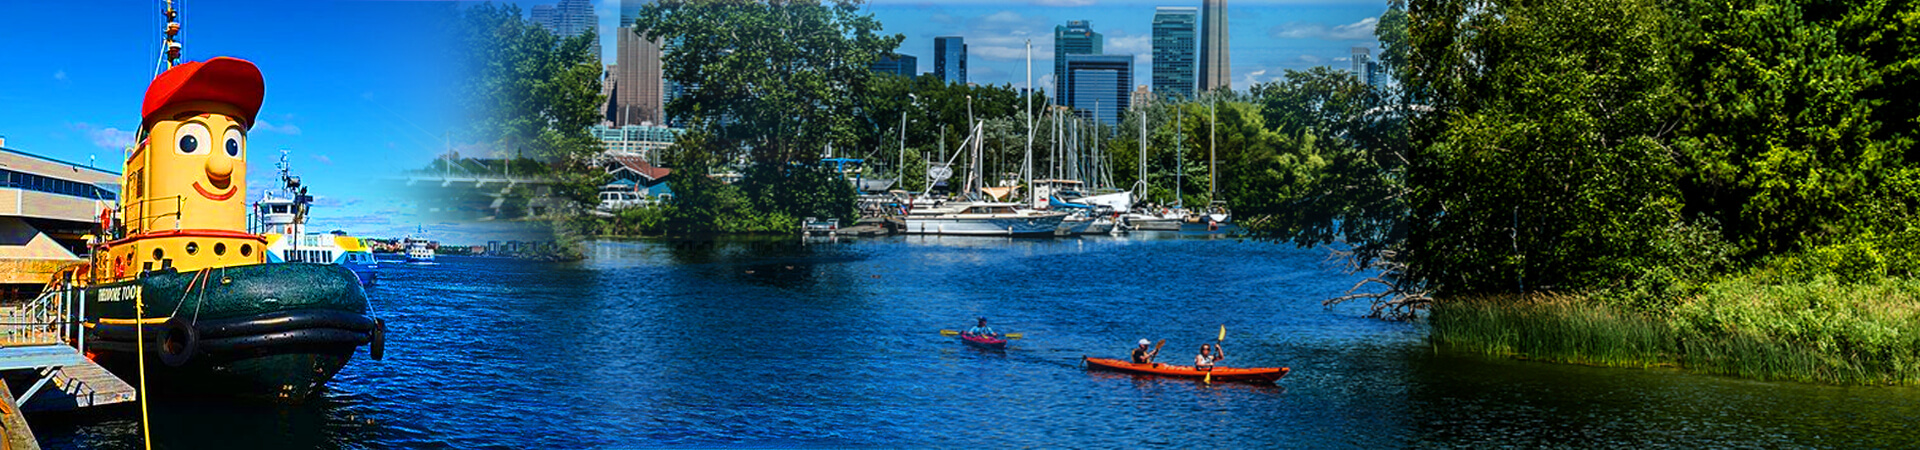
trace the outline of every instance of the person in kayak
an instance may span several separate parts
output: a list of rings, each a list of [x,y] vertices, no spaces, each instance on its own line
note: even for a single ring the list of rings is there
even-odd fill
[[[1148,348],[1152,343],[1146,339],[1141,339],[1138,343],[1138,347],[1131,352],[1131,361],[1136,364],[1145,364],[1152,363],[1152,361],[1157,355],[1157,350]]]
[[[1224,349],[1217,345],[1212,345],[1210,350],[1210,344],[1203,344],[1200,349],[1200,353],[1196,356],[1194,365],[1197,370],[1212,370],[1216,362],[1225,359]]]
[[[968,335],[978,337],[993,337],[997,338],[999,334],[987,325],[987,321],[984,317],[980,317],[976,326],[969,329],[964,333]]]

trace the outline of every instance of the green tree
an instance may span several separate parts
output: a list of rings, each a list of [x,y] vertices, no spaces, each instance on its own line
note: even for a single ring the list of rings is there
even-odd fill
[[[500,150],[545,162],[561,174],[599,173],[589,168],[601,145],[587,130],[600,119],[602,70],[593,52],[597,38],[592,31],[574,37],[559,38],[540,26],[524,19],[519,8],[488,3],[465,8],[459,29],[461,42],[468,51],[463,62],[472,76],[461,83],[462,98],[468,100],[468,129],[460,131],[462,142],[486,142]],[[562,177],[560,194],[579,203],[597,202],[595,190],[603,180],[597,177],[572,175]]]

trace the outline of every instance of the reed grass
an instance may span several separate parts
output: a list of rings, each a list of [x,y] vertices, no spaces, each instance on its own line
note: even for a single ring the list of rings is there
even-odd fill
[[[1666,311],[1640,311],[1585,295],[1545,294],[1454,299],[1437,303],[1429,317],[1434,343],[1468,351],[1558,362],[1621,367],[1678,366],[1707,373],[1768,380],[1787,380],[1852,385],[1920,385],[1920,281],[1897,279],[1845,284],[1825,278],[1803,283],[1773,284],[1750,278],[1736,278],[1713,283]]]

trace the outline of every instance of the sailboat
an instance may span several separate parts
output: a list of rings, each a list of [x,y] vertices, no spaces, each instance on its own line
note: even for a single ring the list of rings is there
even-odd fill
[[[926,205],[923,198],[912,203],[904,219],[905,234],[1016,236],[1048,236],[1055,234],[1066,213],[1020,209],[1020,203],[958,201],[950,203],[942,202]],[[977,181],[980,163],[979,153],[984,122],[976,122],[970,135],[961,145],[962,149],[972,146],[972,171],[962,190],[968,194],[978,194]]]

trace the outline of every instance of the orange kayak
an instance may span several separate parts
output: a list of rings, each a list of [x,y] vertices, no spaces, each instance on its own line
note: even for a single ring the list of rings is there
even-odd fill
[[[1196,369],[1192,366],[1184,366],[1161,363],[1136,364],[1126,360],[1082,357],[1089,369],[1099,369],[1131,373],[1198,379],[1211,374],[1213,380],[1224,381],[1239,381],[1274,382],[1285,376],[1291,369],[1283,367],[1275,368],[1236,368],[1217,366],[1210,371]]]

